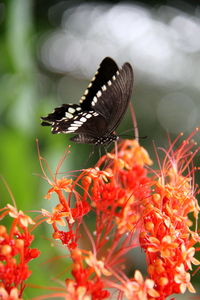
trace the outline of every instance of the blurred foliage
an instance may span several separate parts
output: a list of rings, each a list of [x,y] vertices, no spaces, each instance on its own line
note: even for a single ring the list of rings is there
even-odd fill
[[[35,51],[36,51],[36,34],[34,29],[33,12],[33,5],[32,1],[22,0],[16,1],[7,1],[6,4],[0,3],[1,21],[5,30],[1,32],[0,39],[0,53],[1,57],[0,64],[0,91],[1,97],[0,106],[1,124],[0,128],[1,144],[0,150],[1,168],[0,172],[7,182],[12,192],[17,203],[18,208],[24,210],[39,210],[43,204],[42,203],[43,194],[47,191],[47,186],[43,187],[41,178],[35,174],[40,172],[38,157],[36,149],[36,138],[38,135],[42,150],[44,144],[54,144],[53,139],[51,142],[51,137],[43,132],[40,137],[40,117],[42,108],[38,82],[40,76],[37,67]],[[41,256],[37,261],[37,265],[32,265],[33,275],[30,280],[36,284],[48,285],[50,278],[47,277],[49,265],[48,264],[38,272],[38,266],[43,261],[48,257]],[[37,239],[35,242],[44,254],[50,246],[50,241],[44,240],[45,230],[43,233],[42,227],[37,232]],[[1,190],[1,207],[12,201],[2,181],[0,188]],[[27,296],[28,300],[34,293],[39,294],[42,292],[34,289]],[[61,151],[64,151],[65,144]],[[48,156],[53,156],[50,152]],[[52,254],[55,250],[51,250]],[[56,158],[58,159],[61,153]]]
[[[43,206],[49,209],[49,204],[42,200],[49,187],[38,174],[41,174],[36,145],[36,138],[38,137],[41,154],[48,160],[50,168],[54,171],[59,160],[63,154],[68,143],[68,137],[59,135],[56,137],[50,134],[50,131],[40,127],[40,116],[47,113],[56,103],[56,87],[53,85],[57,78],[49,74],[49,78],[45,78],[45,70],[41,71],[40,66],[37,60],[37,41],[41,32],[48,29],[39,25],[36,31],[39,21],[33,19],[35,4],[32,0],[12,0],[5,3],[0,2],[0,20],[2,24],[0,36],[0,93],[1,97],[0,106],[0,128],[1,144],[0,151],[1,167],[0,174],[6,181],[15,198],[18,209],[39,211]],[[33,273],[29,281],[37,285],[44,286],[55,285],[55,280],[47,276],[47,274],[59,274],[62,270],[59,269],[60,264],[50,263],[45,263],[46,260],[58,254],[56,249],[51,246],[51,241],[45,237],[51,238],[51,234],[45,226],[40,226],[40,228],[35,230],[35,239],[34,246],[39,248],[42,254],[30,267]],[[85,168],[87,165],[89,150],[87,146],[81,145],[81,155],[73,152],[66,160],[67,165],[63,168],[65,171],[74,169],[73,161],[76,157],[76,165],[80,167],[85,160]],[[12,200],[2,180],[0,187],[1,201],[1,208]],[[29,299],[34,295],[39,295],[42,293],[40,289],[30,289],[26,289],[25,299]],[[91,165],[95,160],[94,156],[90,161]],[[66,257],[63,263],[67,268]],[[32,214],[33,219],[36,214]]]
[[[49,112],[56,105],[66,100],[58,98],[56,90],[58,80],[64,75],[48,73],[37,59],[38,44],[43,33],[48,31],[52,26],[48,21],[48,8],[59,1],[8,0],[5,2],[0,1],[0,20],[1,24],[0,31],[0,93],[1,97],[0,106],[0,129],[1,143],[0,152],[1,168],[0,173],[6,180],[13,194],[19,209],[25,210],[36,210],[50,206],[42,199],[49,186],[36,174],[41,173],[36,146],[36,140],[38,136],[41,154],[49,161],[50,168],[54,171],[59,160],[64,152],[69,140],[68,136],[59,135],[55,136],[51,135],[50,131],[40,127],[40,116]],[[59,274],[60,271],[55,263],[45,264],[44,261],[57,254],[55,249],[50,246],[51,242],[43,237],[51,236],[46,227],[42,226],[35,231],[37,239],[34,244],[46,255],[41,255],[37,262],[32,265],[33,274],[30,281],[37,285],[48,285],[51,280],[46,274]],[[99,155],[99,150],[95,148],[95,155],[90,155],[94,149],[86,145],[72,145],[71,153],[67,158],[62,170],[68,171],[83,168],[93,164]],[[69,87],[65,98],[78,100],[83,90],[87,85],[87,81],[82,81],[67,76]],[[1,207],[12,200],[2,181],[0,186],[1,202]],[[27,300],[35,293],[39,295],[42,291],[35,289],[26,294]],[[73,1],[62,1],[63,9],[71,5]],[[157,124],[152,122],[148,133],[153,132]],[[159,98],[159,93],[151,91],[151,97]],[[147,139],[143,141],[144,146],[148,146],[151,140]],[[138,99],[143,98],[140,88],[138,90]],[[130,127],[130,118],[125,123],[126,129]],[[150,2],[158,5],[159,1]],[[52,286],[56,282],[52,280]],[[162,134],[164,130],[160,129]],[[148,1],[140,1],[144,3]]]

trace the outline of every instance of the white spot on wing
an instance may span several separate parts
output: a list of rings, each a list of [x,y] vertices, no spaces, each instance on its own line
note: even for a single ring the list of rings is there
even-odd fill
[[[105,92],[107,88],[104,84],[102,87],[103,92],[104,90]]]
[[[79,127],[80,125],[75,123],[76,121],[75,122],[70,125],[70,126],[74,128],[75,127]]]
[[[73,132],[77,130],[79,128],[77,127],[71,127],[71,126],[67,129]]]
[[[92,117],[92,115],[91,114],[87,114],[86,117],[88,119]]]
[[[97,92],[97,97],[100,97],[102,94],[102,92],[100,91]],[[94,98],[93,99],[94,101]]]
[[[80,103],[82,103],[86,98],[87,97],[83,96],[80,98]]]
[[[112,84],[112,83],[109,79],[108,84],[110,87]]]
[[[93,100],[91,103],[92,106],[96,106],[94,105],[96,104],[98,100],[96,96],[95,97],[94,95]]]
[[[84,95],[87,95],[89,91],[88,90],[87,88],[84,93]]]
[[[75,111],[75,109],[71,107],[69,107],[68,110],[68,112],[73,114]]]
[[[84,117],[81,117],[80,120],[82,122],[86,122],[88,120]]]
[[[58,125],[57,127],[53,128],[52,127],[52,131],[58,131],[59,129]]]
[[[69,119],[73,118],[73,115],[71,113],[67,112],[65,114],[66,118],[70,118]]]

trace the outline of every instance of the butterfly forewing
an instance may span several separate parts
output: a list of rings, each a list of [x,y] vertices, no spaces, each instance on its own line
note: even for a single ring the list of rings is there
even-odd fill
[[[107,86],[108,81],[111,80],[118,70],[118,67],[114,60],[108,57],[106,57],[101,63],[97,71],[88,86],[80,100],[80,104],[82,109],[85,110],[89,110],[91,107],[91,102],[93,101],[93,97],[100,91],[103,89],[106,84]]]
[[[97,96],[94,98],[97,100],[94,107],[96,112],[103,115],[106,120],[109,120],[108,124],[107,133],[108,134],[114,131],[117,127],[126,110],[131,97],[133,82],[133,73],[131,65],[129,63],[125,63],[120,71],[113,77],[110,85],[106,84],[106,90],[100,93],[99,92],[99,97]]]

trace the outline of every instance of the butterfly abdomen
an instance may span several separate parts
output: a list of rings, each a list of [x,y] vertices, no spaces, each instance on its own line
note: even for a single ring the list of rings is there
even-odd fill
[[[110,144],[112,142],[118,140],[119,137],[113,134],[111,134],[107,136],[97,137],[95,138],[91,136],[85,136],[84,134],[80,134],[75,136],[70,139],[71,140],[76,143],[82,143],[98,145]]]

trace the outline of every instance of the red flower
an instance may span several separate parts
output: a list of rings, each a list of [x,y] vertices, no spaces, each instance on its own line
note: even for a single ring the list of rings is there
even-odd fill
[[[9,215],[13,220],[9,233],[5,226],[0,225],[0,277],[1,282],[0,293],[0,298],[13,300],[21,298],[26,284],[25,282],[31,273],[28,267],[28,262],[33,259],[37,257],[40,253],[38,249],[31,249],[30,246],[33,240],[34,236],[30,234],[29,229],[29,225],[34,223],[30,217],[26,215],[21,211],[18,212],[16,208],[8,204],[3,210],[2,218]]]

